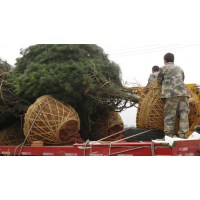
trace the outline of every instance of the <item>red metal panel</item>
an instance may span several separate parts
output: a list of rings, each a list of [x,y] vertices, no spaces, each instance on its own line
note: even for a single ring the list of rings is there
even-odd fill
[[[174,150],[173,151],[175,156],[199,156],[200,154],[200,140],[185,140],[181,141],[178,141],[174,142],[173,146]]]
[[[25,146],[22,148],[21,155],[42,156],[100,156],[105,156],[109,155],[109,148],[110,150],[110,155],[113,156],[152,156],[151,142],[124,142],[122,143],[113,143],[110,149],[110,143],[103,143],[99,144],[87,145],[85,151],[84,148],[85,144],[75,144],[72,146],[53,146],[35,147]],[[185,156],[200,155],[200,140],[190,141],[178,141],[174,143],[173,147],[164,146],[158,143],[154,144],[154,148],[153,148],[155,156]],[[21,149],[21,147],[16,148],[16,146],[0,146],[0,154],[3,155],[18,155]]]
[[[82,154],[82,150],[79,151],[79,149],[75,147],[71,146],[57,146],[51,147],[53,146],[37,147],[30,147],[24,146],[21,152],[22,152],[21,155],[26,155],[26,154],[37,156],[64,156],[68,153],[72,154],[71,155],[71,156],[80,154],[80,155]],[[1,155],[3,151],[5,153],[3,154],[9,153],[9,155],[14,155],[14,151],[15,153],[15,155],[19,155],[20,150],[20,146],[17,150],[15,146],[2,147],[1,145],[0,149],[0,153]],[[16,151],[14,150],[16,149]]]
[[[124,143],[120,142],[122,143],[112,143],[111,147],[112,145],[113,147],[116,146],[151,146],[152,142],[122,142]],[[93,144],[92,145],[92,146],[96,146],[100,147],[105,146],[110,146],[110,143],[108,142],[103,142],[105,143]],[[86,145],[84,144],[75,144],[72,146],[80,147],[80,146],[84,147]],[[154,146],[159,146],[163,144],[160,143],[155,143]],[[91,145],[92,144],[87,144],[87,147],[90,147]]]
[[[77,147],[70,146],[68,147],[23,147],[21,155],[48,156],[83,156],[84,154],[84,149],[80,149]],[[117,156],[121,154],[123,155],[144,156],[152,156],[151,147],[132,150],[135,147],[114,147],[112,148],[111,149],[111,155]],[[85,150],[85,156],[105,156],[109,155],[109,148],[108,146],[106,147],[92,147],[92,149],[89,148]],[[15,147],[0,147],[0,154],[9,155],[14,155],[14,150],[16,155],[19,155],[20,149],[19,147],[16,151],[15,150],[17,148]],[[171,155],[172,153],[170,149],[168,148],[160,148],[156,147],[155,150],[155,154],[158,155]]]
[[[196,147],[200,146],[200,140],[182,140],[180,141],[175,141],[173,145],[173,147],[191,147],[198,146]]]

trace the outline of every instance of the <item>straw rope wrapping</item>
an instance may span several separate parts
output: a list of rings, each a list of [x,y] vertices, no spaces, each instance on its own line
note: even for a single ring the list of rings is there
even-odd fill
[[[108,137],[108,141],[114,141],[118,139],[123,133],[124,128],[124,124],[118,112],[110,112],[109,117],[107,117],[103,115],[98,118],[95,123],[96,128],[96,132],[92,133],[91,138],[91,140],[95,140],[95,141],[100,139],[104,137],[106,137],[115,133],[122,131],[121,134],[113,136],[109,138]]]
[[[17,145],[21,144],[24,140],[23,130],[21,130],[21,122],[19,122],[21,121],[17,122],[8,127],[1,130],[0,133],[0,145],[4,146],[8,146]]]
[[[6,79],[6,78],[9,73],[7,72],[3,72],[5,73],[0,74],[0,122],[1,126],[0,129],[5,127],[8,125],[10,125],[10,122],[13,123],[15,122],[18,117],[19,119],[19,115],[21,115],[27,111],[28,107],[30,104],[17,96],[15,94],[14,90],[12,86]]]
[[[146,87],[146,89],[142,92],[138,108],[137,117],[136,122],[137,120],[137,127],[142,128],[159,130],[164,131],[164,122],[163,115],[165,102],[161,99],[161,90],[162,86],[155,81]],[[195,99],[191,90],[186,86],[189,96],[189,105],[190,109],[189,120],[189,125],[192,126],[192,125],[196,119],[198,114],[198,105]],[[176,122],[175,133],[178,133],[179,125],[179,119],[177,114]]]
[[[37,100],[34,104],[30,106],[25,116],[24,131],[25,137],[29,133],[27,140],[30,144],[34,141],[40,140],[47,144],[67,144],[72,143],[76,140],[78,132],[80,129],[80,121],[79,117],[77,113],[71,106],[67,105],[67,106],[47,95],[46,95],[37,99]],[[43,109],[36,119],[37,114],[41,109],[43,106]],[[44,106],[48,101],[49,103]],[[30,130],[31,126],[33,128]],[[35,119],[35,123],[33,123]]]
[[[9,72],[5,72],[1,74],[0,75],[1,78],[2,76],[1,81],[0,88],[0,92],[1,98],[4,104],[7,108],[9,111],[10,112],[12,112],[6,103],[4,98],[3,94],[2,90],[3,92],[3,83],[5,82],[5,78],[8,73]]]

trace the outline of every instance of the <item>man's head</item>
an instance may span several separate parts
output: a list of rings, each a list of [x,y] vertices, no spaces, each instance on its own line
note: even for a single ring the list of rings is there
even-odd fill
[[[198,125],[194,127],[195,131],[200,134],[200,125]]]
[[[152,73],[158,72],[159,71],[159,67],[157,66],[153,66],[152,71]]]
[[[173,54],[171,53],[167,53],[166,55],[165,53],[164,60],[165,65],[166,64],[170,62],[174,62],[174,58],[175,59]]]

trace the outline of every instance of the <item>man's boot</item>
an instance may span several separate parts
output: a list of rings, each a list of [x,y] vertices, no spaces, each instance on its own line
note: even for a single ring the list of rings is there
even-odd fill
[[[173,138],[175,134],[173,133],[167,133],[169,134],[165,134],[165,136],[169,136],[169,137]]]
[[[178,134],[174,134],[173,137],[174,138],[179,138],[179,135]]]
[[[179,134],[179,138],[186,139],[186,135],[184,134]]]

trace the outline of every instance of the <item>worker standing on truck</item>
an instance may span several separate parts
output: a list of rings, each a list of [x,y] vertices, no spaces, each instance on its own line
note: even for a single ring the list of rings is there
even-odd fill
[[[178,66],[174,64],[174,55],[170,53],[167,53],[164,57],[164,66],[160,68],[160,70],[157,78],[157,82],[162,85],[162,93],[161,98],[165,100],[164,115],[164,129],[165,135],[183,138],[185,138],[185,134],[189,131],[189,125],[188,116],[190,111],[189,107],[188,98],[188,94],[184,81],[185,78],[183,70]],[[174,131],[177,112],[180,118],[179,123],[179,130],[178,135],[175,135]]]
[[[148,80],[148,84],[146,85],[148,85],[155,80],[156,80],[159,72],[159,67],[157,66],[153,66],[152,70],[152,74],[150,74],[150,76]]]

